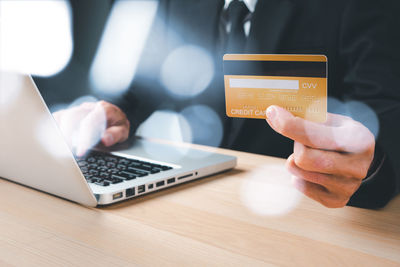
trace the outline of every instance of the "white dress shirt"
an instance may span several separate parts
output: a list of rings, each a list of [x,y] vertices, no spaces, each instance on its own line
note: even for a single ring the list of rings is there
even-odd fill
[[[246,5],[250,12],[253,13],[257,4],[258,0],[242,0]],[[248,37],[250,32],[251,25],[251,21],[249,20],[244,23],[244,30],[246,37]],[[229,5],[233,0],[225,0],[224,10],[226,10],[227,9]],[[226,26],[226,32],[229,33],[230,31],[231,26],[229,22]]]

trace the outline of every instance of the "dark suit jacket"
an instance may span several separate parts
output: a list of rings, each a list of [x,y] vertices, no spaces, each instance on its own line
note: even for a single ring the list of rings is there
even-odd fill
[[[371,208],[383,207],[399,190],[400,165],[399,146],[400,127],[397,121],[400,117],[400,67],[398,28],[399,24],[395,13],[399,11],[397,1],[349,0],[259,0],[251,21],[251,30],[244,53],[266,53],[326,54],[329,62],[328,94],[333,98],[342,101],[360,101],[372,108],[378,117],[380,126],[377,141],[378,151],[376,159],[378,167],[384,155],[386,155],[377,175],[371,179],[366,180],[350,201],[349,205]],[[229,120],[225,115],[224,93],[222,67],[222,56],[217,50],[220,15],[224,1],[212,0],[161,0],[158,12],[150,36],[131,90],[120,103],[133,123],[133,130],[155,110],[168,108],[179,111],[190,104],[205,104],[217,111],[223,121]],[[159,78],[160,67],[167,55],[177,47],[188,44],[199,46],[210,52],[213,56],[215,65],[215,77],[209,88],[193,99],[176,99],[165,90]],[[235,129],[225,129],[231,133],[225,136],[222,146],[238,150],[287,158],[293,151],[293,142],[277,134],[262,120],[253,120],[229,119],[234,121]],[[362,122],[368,127],[372,127],[370,117],[366,117],[364,112],[352,112],[353,118]],[[349,114],[349,110],[342,106],[338,109],[337,101],[329,101],[330,112]]]

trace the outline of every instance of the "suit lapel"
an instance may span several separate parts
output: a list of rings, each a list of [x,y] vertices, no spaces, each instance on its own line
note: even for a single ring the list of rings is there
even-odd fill
[[[276,53],[277,50],[295,9],[295,4],[293,0],[259,0],[256,6],[256,8],[251,21],[251,28],[246,48],[246,53]]]

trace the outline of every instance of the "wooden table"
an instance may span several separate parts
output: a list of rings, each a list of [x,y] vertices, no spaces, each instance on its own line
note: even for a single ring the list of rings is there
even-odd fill
[[[279,215],[272,215],[270,210],[262,209],[265,198],[252,203],[252,190],[258,191],[254,195],[257,199],[266,187],[257,188],[257,182],[274,179],[287,183],[288,177],[284,169],[284,160],[263,156],[224,150],[218,151],[238,156],[238,165],[235,170],[186,184],[108,207],[91,209],[0,179],[0,265],[81,266],[128,266],[133,265],[156,266],[267,266],[271,265],[288,266],[400,266],[400,197],[393,200],[385,209],[378,211],[366,210],[349,207],[338,209],[328,209],[313,201],[301,196],[297,204]],[[278,195],[277,206],[296,198]]]

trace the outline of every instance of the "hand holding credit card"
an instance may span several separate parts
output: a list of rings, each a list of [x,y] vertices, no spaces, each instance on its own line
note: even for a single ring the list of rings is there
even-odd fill
[[[327,207],[336,208],[346,206],[352,195],[357,191],[368,172],[374,157],[375,141],[374,135],[362,124],[349,117],[335,114],[327,113],[327,60],[325,56],[317,55],[235,55],[229,54],[224,56],[224,70],[226,101],[226,112],[229,117],[252,118],[265,119],[274,131],[294,141],[293,154],[288,157],[286,165],[293,178],[293,185],[306,195]]]
[[[226,54],[224,57],[224,72],[226,107],[226,114],[230,117],[265,119],[266,115],[265,110],[272,105],[276,105],[286,109],[294,115],[315,122],[325,122],[327,117],[327,58],[322,55],[266,55]]]

